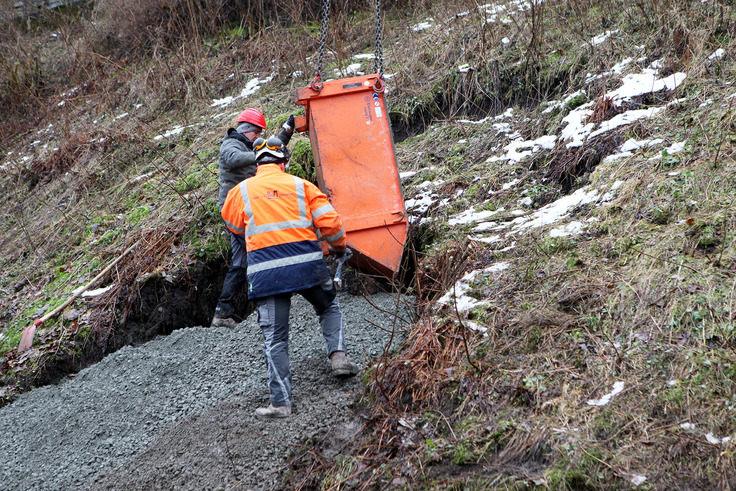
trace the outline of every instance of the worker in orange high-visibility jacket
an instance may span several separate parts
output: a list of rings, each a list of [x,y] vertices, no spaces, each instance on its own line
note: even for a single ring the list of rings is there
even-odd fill
[[[264,354],[269,377],[270,406],[256,409],[256,416],[271,418],[289,417],[291,413],[291,375],[288,355],[289,315],[291,294],[298,293],[311,303],[319,317],[327,353],[334,374],[339,377],[356,375],[359,367],[347,359],[342,315],[333,283],[323,259],[323,251],[318,240],[325,239],[334,254],[340,257],[345,254],[346,244],[345,232],[341,219],[324,194],[314,184],[285,172],[289,157],[288,151],[279,138],[273,137],[266,140],[259,138],[254,142],[257,167],[256,175],[245,180],[230,190],[221,211],[222,216],[232,233],[244,234],[247,253],[248,297],[257,301],[258,320],[264,335]]]

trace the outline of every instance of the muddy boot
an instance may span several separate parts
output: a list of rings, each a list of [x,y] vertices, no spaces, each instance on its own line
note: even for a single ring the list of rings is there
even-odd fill
[[[235,320],[231,318],[226,318],[214,317],[210,327],[222,327],[233,328],[238,324]]]
[[[334,351],[330,357],[332,372],[336,377],[345,377],[357,375],[359,368],[354,362],[349,361],[344,351]]]
[[[268,407],[260,408],[256,409],[255,413],[257,417],[273,419],[282,418],[288,418],[291,414],[291,406],[286,406],[274,407],[271,403]]]

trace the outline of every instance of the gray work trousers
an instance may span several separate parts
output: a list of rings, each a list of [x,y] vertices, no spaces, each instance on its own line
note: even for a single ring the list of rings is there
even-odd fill
[[[257,299],[258,320],[264,336],[263,352],[268,373],[271,404],[276,407],[291,405],[291,375],[288,350],[289,324],[289,317],[291,302],[291,292]],[[340,309],[334,288],[328,291],[323,290],[320,285],[297,292],[312,304],[319,319],[328,357],[335,351],[345,351],[343,324],[343,315]]]

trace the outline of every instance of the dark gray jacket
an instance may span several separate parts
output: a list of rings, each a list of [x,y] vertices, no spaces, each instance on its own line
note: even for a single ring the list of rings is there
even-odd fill
[[[255,175],[257,167],[252,142],[231,127],[222,141],[219,153],[219,167],[220,171],[219,182],[219,207],[222,208],[228,193],[233,187],[246,179]],[[287,146],[292,135],[285,128],[277,136]]]

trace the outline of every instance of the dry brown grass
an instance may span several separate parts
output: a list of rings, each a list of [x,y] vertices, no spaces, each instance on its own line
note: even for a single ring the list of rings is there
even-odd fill
[[[425,319],[416,325],[406,342],[406,348],[385,367],[379,365],[369,389],[373,393],[377,395],[380,403],[375,409],[391,414],[408,412],[421,412],[423,408],[433,407],[438,404],[448,382],[458,375],[452,372],[460,365],[465,354],[464,339],[472,335],[465,332],[465,327],[447,322],[437,326],[430,319]]]
[[[599,164],[605,156],[611,154],[613,149],[618,148],[624,141],[619,133],[613,132],[586,142],[583,147],[570,149],[559,143],[554,152],[545,165],[547,169],[545,177],[559,183],[562,187],[564,192],[569,192],[580,187],[584,183],[577,179],[590,174]]]
[[[90,305],[95,313],[90,323],[92,339],[103,352],[107,351],[110,338],[118,327],[125,324],[128,317],[139,296],[141,281],[146,276],[159,270],[163,265],[168,263],[171,250],[180,246],[182,236],[191,226],[185,219],[171,222],[167,227],[155,229],[144,229],[130,238],[130,244],[138,244],[132,253],[122,260],[101,284],[112,283],[112,288],[94,300]],[[186,258],[182,258],[183,262],[189,262]]]

